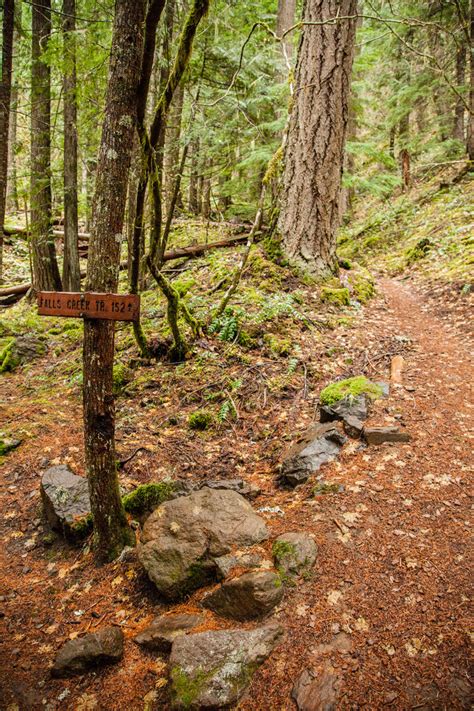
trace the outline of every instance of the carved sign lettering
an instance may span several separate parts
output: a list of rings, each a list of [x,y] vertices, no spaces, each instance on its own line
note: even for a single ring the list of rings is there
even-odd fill
[[[139,319],[140,309],[140,296],[132,295],[87,292],[83,293],[57,292],[47,292],[43,291],[37,293],[38,315],[51,316],[72,317],[81,318],[81,317],[113,320],[134,321]]]

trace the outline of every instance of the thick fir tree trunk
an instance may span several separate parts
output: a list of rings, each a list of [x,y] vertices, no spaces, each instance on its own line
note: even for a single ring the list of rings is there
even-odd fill
[[[143,43],[144,0],[116,0],[115,15],[105,112],[97,171],[93,206],[86,290],[101,292],[117,292],[126,194],[136,121],[137,91],[139,85]],[[114,321],[84,319],[84,412],[85,456],[94,526],[94,548],[97,561],[102,562],[113,559],[130,540],[131,536],[120,496],[116,466],[115,441],[115,413],[113,393]]]
[[[10,111],[12,76],[13,42],[14,14],[14,0],[4,0],[3,7],[1,70],[0,101],[0,283],[2,283],[3,267],[3,245],[4,235],[3,230],[5,214],[7,187],[8,163],[8,146]]]
[[[312,273],[323,273],[337,268],[336,253],[336,231],[339,221],[339,205],[346,129],[347,125],[351,74],[354,51],[356,18],[325,25],[304,25],[298,53],[295,80],[295,89],[285,156],[281,210],[279,223],[284,249],[290,260]],[[355,16],[357,9],[357,0],[304,0],[303,20],[307,22],[320,22],[338,16]]]
[[[36,0],[32,6],[32,44],[31,131],[31,240],[34,290],[61,290],[61,284],[52,229],[51,210],[52,197],[51,192],[50,139],[51,123],[50,68],[42,56],[47,47],[51,32],[51,0]]]
[[[78,148],[77,129],[76,72],[76,50],[75,27],[76,0],[63,0],[64,77],[63,82],[64,117],[64,248],[63,271],[63,288],[67,291],[79,291],[81,286],[78,244],[78,200],[77,196],[78,164],[77,152]]]

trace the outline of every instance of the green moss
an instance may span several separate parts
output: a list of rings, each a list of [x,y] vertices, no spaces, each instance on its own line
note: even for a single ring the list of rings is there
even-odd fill
[[[69,524],[69,530],[73,537],[79,539],[87,537],[92,531],[93,527],[93,521],[92,514],[88,514],[88,515],[76,520],[71,524]]]
[[[370,272],[363,267],[358,266],[356,270],[349,275],[349,282],[352,288],[355,297],[360,303],[365,304],[375,295],[375,282]]]
[[[348,288],[335,288],[327,286],[322,287],[320,294],[321,301],[339,306],[350,305],[350,296]]]
[[[265,334],[264,338],[264,342],[267,346],[273,355],[280,356],[286,356],[290,355],[292,348],[292,344],[291,339],[285,338],[280,338],[277,336],[270,334]]]
[[[213,414],[207,411],[201,410],[191,414],[188,419],[188,425],[190,429],[203,431],[209,428],[213,424],[214,420]]]
[[[135,516],[140,516],[152,511],[165,501],[171,499],[176,490],[176,486],[175,482],[160,481],[146,484],[138,486],[135,490],[123,497],[123,504],[126,511]]]
[[[174,692],[182,707],[186,709],[191,707],[198,696],[207,680],[214,674],[214,670],[207,673],[200,670],[192,677],[185,672],[180,666],[174,666],[171,671],[171,676]]]
[[[331,405],[339,401],[348,396],[354,398],[360,395],[365,394],[375,400],[383,395],[382,389],[378,384],[373,383],[364,376],[357,376],[344,380],[338,381],[329,385],[320,392],[320,403],[323,405]]]
[[[278,563],[283,557],[291,556],[296,554],[296,550],[295,546],[287,541],[275,541],[272,547],[272,553],[274,558]]]
[[[131,371],[124,365],[119,363],[113,366],[113,394],[116,396],[122,394],[127,384],[131,381],[132,377]]]
[[[14,351],[15,339],[11,338],[7,343],[0,352],[0,373],[9,372],[13,371],[20,364],[20,360],[18,356],[16,356]]]
[[[180,297],[185,296],[190,289],[196,284],[195,278],[191,276],[192,277],[182,277],[178,279],[173,280],[172,284],[174,288],[178,293]]]

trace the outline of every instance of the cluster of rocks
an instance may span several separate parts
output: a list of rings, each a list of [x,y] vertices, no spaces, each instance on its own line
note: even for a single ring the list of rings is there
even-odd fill
[[[172,602],[203,586],[214,583],[215,587],[203,596],[200,603],[202,611],[191,614],[169,613],[156,618],[133,639],[136,643],[151,651],[170,654],[170,669],[172,704],[174,708],[224,708],[237,702],[244,692],[257,668],[269,655],[284,633],[277,623],[264,621],[284,599],[286,578],[310,570],[316,561],[317,547],[312,538],[301,532],[284,533],[274,541],[271,559],[259,544],[268,539],[269,533],[265,522],[242,495],[233,490],[205,487],[188,495],[164,502],[149,517],[144,525],[138,552],[139,559],[161,595]],[[100,664],[115,662],[122,657],[123,637],[121,629],[113,627],[67,642],[58,653],[52,669],[53,676],[64,676],[83,672]],[[242,622],[254,620],[259,622],[254,629],[227,629],[199,631],[206,621],[207,610],[226,619]]]
[[[362,439],[366,444],[377,445],[387,442],[408,442],[411,436],[396,426],[380,427],[368,427],[364,424],[368,417],[370,400],[366,393],[355,396],[347,396],[332,404],[319,404],[320,423],[314,425],[303,433],[284,455],[278,479],[282,486],[293,487],[306,482],[311,475],[319,470],[324,463],[334,460],[348,437],[355,439]],[[376,384],[384,395],[388,395],[388,386],[385,382]]]

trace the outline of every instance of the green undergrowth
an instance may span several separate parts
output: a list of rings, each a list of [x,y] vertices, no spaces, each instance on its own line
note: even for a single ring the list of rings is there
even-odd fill
[[[470,172],[458,183],[448,185],[448,180],[442,183],[443,175],[437,175],[432,179],[418,184],[408,193],[373,203],[369,210],[361,206],[358,219],[352,219],[350,223],[341,229],[338,240],[338,253],[343,258],[351,260],[355,259],[365,265],[392,275],[399,274],[407,270],[414,271],[427,278],[446,282],[471,283],[474,267],[474,173]]]

